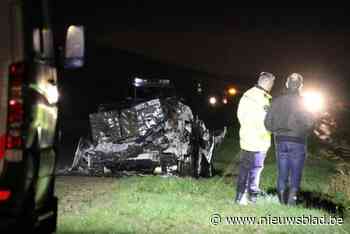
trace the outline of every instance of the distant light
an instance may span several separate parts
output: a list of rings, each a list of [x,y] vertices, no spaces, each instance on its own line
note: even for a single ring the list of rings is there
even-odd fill
[[[227,104],[228,102],[227,98],[225,98],[227,97],[223,98],[222,102],[224,103],[222,104]]]
[[[134,81],[134,86],[138,87],[145,83],[145,80],[139,78],[135,78]]]
[[[215,105],[217,102],[217,101],[216,97],[213,97],[213,96],[209,98],[209,102],[211,105]]]
[[[197,86],[197,91],[198,93],[202,93],[202,90],[201,83],[198,83]]]
[[[139,87],[143,86],[152,87],[169,86],[170,84],[170,80],[168,79],[143,79],[136,77],[134,80],[133,84],[135,87]]]
[[[237,90],[234,88],[229,88],[228,92],[229,94],[229,95],[233,96],[237,94]]]
[[[71,33],[75,33],[82,27],[74,25],[70,25],[68,28],[68,34]]]
[[[302,93],[305,108],[310,111],[313,112],[319,112],[324,109],[324,99],[320,92],[314,91],[307,91]]]

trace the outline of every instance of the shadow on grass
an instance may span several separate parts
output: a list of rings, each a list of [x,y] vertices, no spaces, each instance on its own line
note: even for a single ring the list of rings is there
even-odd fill
[[[325,210],[327,212],[337,216],[340,217],[344,218],[346,211],[346,209],[343,204],[333,202],[330,197],[329,197],[324,194],[315,192],[307,191],[300,191],[298,197],[297,204],[303,206],[307,208],[313,208]],[[267,190],[267,194],[277,195],[277,191],[276,188],[270,188]]]
[[[220,177],[224,176],[224,170],[222,169],[214,168],[213,171],[213,176],[220,176]]]

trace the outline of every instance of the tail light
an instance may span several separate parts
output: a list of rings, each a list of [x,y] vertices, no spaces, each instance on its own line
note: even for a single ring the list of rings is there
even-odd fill
[[[11,191],[9,190],[1,190],[0,188],[0,202],[3,202],[8,200],[11,196]]]
[[[24,63],[20,62],[21,63],[15,63],[10,65],[9,70],[9,90],[8,107],[7,130],[6,141],[5,145],[6,149],[10,149],[21,148],[22,144],[22,135],[23,113],[23,109],[22,86],[25,72]]]

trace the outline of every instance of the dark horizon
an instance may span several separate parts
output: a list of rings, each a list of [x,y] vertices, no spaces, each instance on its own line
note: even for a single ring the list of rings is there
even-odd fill
[[[338,96],[345,100],[349,83],[350,69],[346,62],[350,60],[349,48],[350,34],[349,17],[345,8],[236,8],[221,6],[197,6],[185,5],[187,7],[129,3],[114,4],[103,2],[99,5],[95,3],[84,3],[83,8],[80,1],[70,3],[68,9],[66,1],[55,2],[56,16],[54,21],[58,27],[64,27],[73,22],[86,25],[88,46],[104,47],[134,53],[148,59],[162,63],[211,74],[218,79],[226,79],[252,85],[256,82],[257,75],[262,71],[269,71],[276,75],[280,88],[288,75],[294,72],[300,73],[304,76],[307,86],[320,88],[330,96]],[[64,11],[64,18],[56,13]],[[118,60],[115,64],[118,69]],[[87,47],[87,51],[92,48]]]

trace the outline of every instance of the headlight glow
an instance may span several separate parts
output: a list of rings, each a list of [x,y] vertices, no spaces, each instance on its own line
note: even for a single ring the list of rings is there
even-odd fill
[[[209,98],[209,102],[211,105],[215,105],[217,102],[217,101],[216,97],[211,97]]]
[[[237,90],[234,88],[229,88],[228,92],[229,94],[229,95],[233,96],[237,94]]]
[[[303,92],[302,94],[304,105],[306,109],[312,112],[319,112],[323,110],[324,108],[325,102],[324,104],[324,99],[321,93],[314,91],[305,91],[307,92]]]

